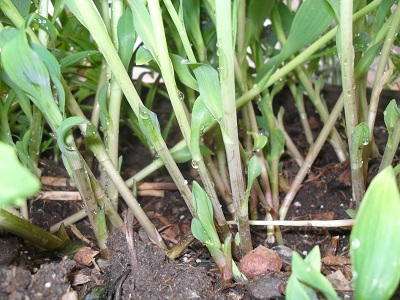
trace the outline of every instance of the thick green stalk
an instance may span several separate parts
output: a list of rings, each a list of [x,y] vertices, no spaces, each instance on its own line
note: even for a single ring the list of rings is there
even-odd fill
[[[240,156],[238,136],[237,121],[235,99],[234,57],[234,48],[232,36],[232,27],[231,0],[220,0],[216,2],[216,21],[217,37],[219,56],[219,66],[221,90],[221,95],[223,106],[223,124],[229,138],[224,138],[225,148],[227,158],[233,202],[237,213],[238,226],[242,253],[245,254],[252,250],[252,246],[250,230],[248,222],[248,208],[246,204],[244,207],[244,183]]]
[[[342,80],[344,99],[344,104],[346,123],[346,128],[348,143],[351,146],[352,136],[355,128],[358,123],[358,112],[355,93],[354,70],[354,59],[353,36],[352,11],[353,11],[353,1],[341,1],[340,12],[340,50],[339,48],[342,74]]]
[[[290,205],[297,193],[301,186],[301,184],[308,173],[312,164],[315,160],[325,142],[328,137],[330,132],[343,108],[343,96],[341,95],[332,110],[330,115],[328,119],[315,142],[310,148],[303,164],[297,174],[293,182],[282,203],[279,212],[279,216],[280,220],[284,220]]]
[[[107,128],[107,135],[105,139],[106,147],[109,153],[110,158],[116,169],[118,169],[118,152],[119,138],[120,116],[120,111],[123,94],[118,82],[113,73],[109,89],[109,124],[104,124]],[[116,51],[119,47],[118,42],[117,27],[119,19],[123,13],[124,6],[122,0],[114,0],[111,5],[111,35]],[[118,206],[118,191],[113,183],[111,181],[107,186],[107,193],[116,210]]]
[[[157,40],[157,60],[159,63],[162,75],[178,122],[182,133],[187,145],[190,145],[190,126],[183,103],[179,95],[169,55],[163,23],[160,5],[158,0],[149,0],[148,2],[149,10],[154,30],[155,40]],[[225,234],[230,233],[223,213],[209,173],[206,168],[204,161],[201,159],[193,166],[198,169],[198,170],[206,191],[212,203],[217,223],[221,228]],[[177,179],[175,180],[178,182],[181,180]]]
[[[118,82],[128,102],[137,116],[139,116],[139,106],[142,102],[136,90],[133,85],[132,81],[125,69],[111,40],[104,24],[95,6],[92,1],[65,0],[65,2],[80,21],[86,26],[97,43],[99,48],[106,60]]]
[[[62,244],[62,240],[56,236],[34,225],[28,221],[22,218],[18,217],[7,211],[1,208],[0,209],[0,228],[16,235],[30,242],[35,245],[47,250],[51,250],[56,248]]]

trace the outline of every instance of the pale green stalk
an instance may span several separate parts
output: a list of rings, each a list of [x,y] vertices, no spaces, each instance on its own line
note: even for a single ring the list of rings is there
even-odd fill
[[[341,1],[340,4],[340,50],[339,48],[342,74],[342,80],[344,100],[344,106],[346,122],[346,129],[349,146],[352,144],[352,135],[356,126],[358,123],[358,112],[355,93],[354,70],[354,59],[352,14],[353,10],[353,1]]]
[[[253,86],[248,92],[237,99],[236,104],[238,108],[242,106],[249,101],[260,94],[264,90],[272,85],[281,78],[285,77],[288,74],[292,71],[298,66],[302,64],[308,60],[310,56],[320,49],[327,43],[335,37],[337,30],[337,26],[336,26],[321,37],[316,41],[309,46],[300,53],[292,60],[288,62],[273,74],[264,78],[258,83]],[[356,21],[363,17],[370,12],[377,8],[381,4],[382,0],[374,0],[364,8],[356,12],[353,16],[353,21]]]
[[[109,110],[110,124],[104,124],[107,128],[105,143],[111,160],[115,168],[118,169],[118,151],[119,139],[120,111],[123,94],[118,82],[113,74],[112,76],[109,91]],[[114,0],[111,5],[111,35],[115,49],[118,51],[119,46],[118,43],[117,26],[124,9],[124,5],[122,0]],[[118,206],[118,190],[112,182],[109,182],[107,186],[107,193],[116,210]]]
[[[320,95],[317,91],[313,86],[310,78],[306,75],[302,66],[298,66],[295,68],[295,72],[300,82],[306,90],[307,94],[321,118],[322,122],[325,123],[328,118],[329,114],[326,107],[322,103]],[[328,140],[334,149],[338,157],[341,162],[345,161],[347,158],[346,152],[339,134],[336,129],[337,128],[332,128],[331,138]],[[286,43],[286,37],[283,30],[280,18],[277,11],[275,9],[272,14],[274,27],[279,42],[283,45]],[[303,123],[307,123],[306,128],[308,127],[308,133],[306,130],[306,134],[308,134],[312,142],[312,135],[308,125],[308,120],[301,122]],[[292,60],[295,58],[292,54],[291,58]],[[297,109],[301,109],[301,102],[300,105]],[[302,116],[300,113],[300,119]],[[304,111],[304,105],[303,108]]]
[[[190,145],[190,125],[182,102],[179,96],[177,86],[175,80],[171,62],[169,57],[169,53],[164,28],[159,0],[149,0],[148,5],[154,31],[154,36],[157,43],[157,50],[156,59],[159,63],[161,71],[173,108],[175,114],[182,133],[187,145]],[[217,196],[211,180],[211,177],[202,158],[192,166],[198,170],[206,191],[209,196],[213,206],[216,220],[218,224],[226,235],[230,232],[226,225],[226,221]]]
[[[100,106],[98,102],[99,93],[102,87],[107,83],[108,79],[108,68],[105,59],[103,59],[101,67],[101,70],[97,84],[97,86],[94,100],[93,107],[90,120],[92,121],[90,122],[96,126],[100,125],[99,124],[100,116]]]
[[[130,178],[125,181],[126,185],[130,188],[132,188],[135,182],[138,182],[142,180],[149,175],[163,166],[164,166],[162,159],[158,158],[154,160],[153,161],[153,162]],[[182,150],[186,145],[185,141],[183,140],[178,143],[172,148],[170,150],[171,153],[174,153],[176,151]]]
[[[370,134],[373,138],[373,129],[375,122],[378,107],[379,99],[379,95],[383,87],[381,79],[384,75],[387,64],[393,44],[399,32],[400,22],[400,5],[398,5],[393,14],[393,18],[386,36],[379,58],[378,66],[375,74],[375,78],[372,90],[369,108],[368,119],[368,125],[370,129]]]
[[[330,132],[343,108],[343,96],[341,95],[332,110],[330,115],[328,119],[315,142],[310,148],[303,164],[297,174],[293,182],[282,203],[279,212],[279,216],[280,220],[284,220],[290,205],[299,190],[304,179],[307,175],[309,171],[312,164],[315,160],[326,140]]]
[[[139,116],[139,106],[142,102],[134,87],[131,79],[126,71],[124,66],[120,59],[116,50],[108,34],[105,26],[97,10],[92,1],[65,0],[65,2],[74,13],[77,13],[76,17],[86,26],[97,43],[99,48],[111,69],[125,95],[128,102],[137,116]]]
[[[228,210],[233,218],[235,218],[236,214],[235,208],[233,204],[230,191],[229,186],[226,186],[221,176],[218,171],[217,167],[212,159],[209,155],[205,155],[204,160],[209,171],[211,175],[216,189],[224,200]]]
[[[184,25],[180,19],[171,1],[172,0],[163,0],[164,4],[167,9],[168,13],[169,13],[174,24],[179,33],[181,40],[182,43],[190,63],[196,63],[196,59],[192,49],[191,44],[188,38],[185,26]]]
[[[244,182],[241,163],[238,136],[235,96],[234,59],[234,48],[232,35],[233,31],[232,25],[231,0],[220,0],[216,2],[216,24],[219,59],[219,65],[221,92],[221,97],[223,105],[223,125],[227,133],[227,137],[223,135],[228,165],[232,195],[232,199],[237,213],[237,218],[239,225],[240,245],[243,255],[252,250],[252,246],[250,230],[248,222],[248,207],[244,203]]]
[[[399,144],[400,140],[400,118],[398,117],[395,124],[393,132],[389,135],[387,143],[381,162],[379,169],[379,173],[381,171],[386,167],[392,164],[392,162],[398,149]]]
[[[73,214],[61,221],[51,226],[49,230],[51,234],[52,233],[56,233],[59,230],[62,225],[66,227],[78,222],[88,216],[86,210],[83,209]]]
[[[289,82],[289,87],[292,93],[294,100],[296,104],[296,107],[299,113],[300,121],[302,125],[303,129],[306,139],[309,144],[312,144],[314,141],[308,120],[307,114],[305,110],[304,103],[304,98],[302,92],[297,89],[295,84],[293,82]]]
[[[301,167],[302,166],[304,162],[304,158],[303,157],[296,146],[291,138],[286,131],[283,122],[283,114],[282,116],[278,116],[278,119],[274,117],[275,121],[275,126],[280,129],[283,133],[285,137],[285,145],[288,153],[296,162],[299,167]]]
[[[118,190],[128,206],[131,208],[135,216],[153,243],[163,249],[167,248],[165,244],[160,235],[143,210],[132,193],[126,185],[118,172],[113,165],[102,142],[100,137],[94,125],[89,125],[88,129],[86,133],[86,138],[88,142],[90,148],[96,157],[100,164],[105,170],[110,178],[116,186]]]

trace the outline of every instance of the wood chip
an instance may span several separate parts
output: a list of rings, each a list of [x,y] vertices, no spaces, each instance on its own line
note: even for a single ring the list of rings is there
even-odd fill
[[[351,259],[346,257],[340,256],[327,256],[321,259],[322,263],[323,263],[328,266],[335,266],[350,265],[351,263]]]

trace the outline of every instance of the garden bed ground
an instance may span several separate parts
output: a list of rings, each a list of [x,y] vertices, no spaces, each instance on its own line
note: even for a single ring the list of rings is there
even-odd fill
[[[162,252],[152,246],[138,225],[133,223],[133,247],[128,247],[126,234],[120,231],[113,232],[109,239],[109,262],[103,261],[90,250],[97,250],[93,243],[88,244],[87,252],[83,253],[84,259],[70,258],[58,259],[48,258],[17,238],[6,233],[0,234],[0,299],[60,299],[70,292],[70,298],[76,292],[82,297],[92,291],[92,299],[100,299],[93,294],[95,287],[106,286],[109,299],[266,299],[283,297],[284,288],[290,272],[287,248],[274,248],[277,244],[267,244],[266,227],[252,227],[254,247],[261,245],[275,249],[284,260],[283,267],[279,274],[267,274],[246,285],[234,285],[222,290],[219,284],[219,273],[205,247],[198,242],[193,242],[180,258],[173,261],[168,260]],[[312,219],[327,220],[348,218],[345,209],[352,208],[349,163],[339,163],[331,147],[326,143],[289,210],[287,219],[306,220]],[[348,257],[348,248],[350,228],[331,229],[319,228],[282,228],[285,245],[304,256],[316,245],[320,247],[323,260],[322,272],[327,275],[336,271],[344,276],[336,280],[336,288],[341,297],[351,299],[352,287],[347,284],[351,279],[351,268]],[[174,189],[165,191],[164,197],[140,197],[141,204],[170,247],[190,236],[190,215],[179,193]],[[82,208],[81,201],[44,200],[40,199],[29,203],[31,221],[45,229]],[[121,133],[126,135],[121,140],[121,151],[124,156],[123,177],[127,178],[151,162],[151,158],[141,144],[129,133]],[[289,92],[284,90],[274,101],[285,107],[285,128],[304,156],[308,148],[301,131],[299,119]],[[66,172],[50,159],[43,159],[40,165],[45,175],[52,177],[67,177]],[[381,154],[386,142],[386,133],[381,109],[378,113],[376,132],[377,143]],[[289,181],[295,177],[298,168],[293,160],[285,155],[283,159],[283,177]],[[316,136],[322,127],[312,107],[307,104],[310,124]],[[77,223],[77,229],[90,241],[94,240],[88,221]],[[166,172],[161,170],[145,180],[151,182],[172,182]],[[339,89],[331,87],[325,90],[325,98],[331,108],[338,96]],[[371,177],[376,172],[380,159],[370,160]],[[186,179],[198,179],[196,174],[187,167]],[[382,108],[393,98],[389,91],[382,101]],[[53,190],[58,188],[44,185],[43,190]],[[72,238],[77,239],[75,234],[68,230]]]

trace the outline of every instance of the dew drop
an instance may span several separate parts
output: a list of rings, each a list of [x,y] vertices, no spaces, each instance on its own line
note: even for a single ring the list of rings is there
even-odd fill
[[[354,280],[358,277],[358,273],[357,272],[353,270],[352,272],[353,280]]]
[[[184,101],[185,96],[184,96],[183,92],[182,92],[179,90],[177,90],[178,97],[180,101]]]
[[[191,163],[192,167],[192,168],[197,169],[198,169],[199,165],[198,167],[198,162],[194,160],[193,159]]]
[[[358,239],[354,239],[351,243],[351,246],[353,249],[354,250],[358,249],[360,246],[360,241]]]
[[[149,112],[143,111],[140,112],[140,116],[143,120],[147,120],[151,117],[150,116],[148,113]]]
[[[188,183],[187,179],[186,181],[185,179],[183,182],[184,185],[187,185]]]

